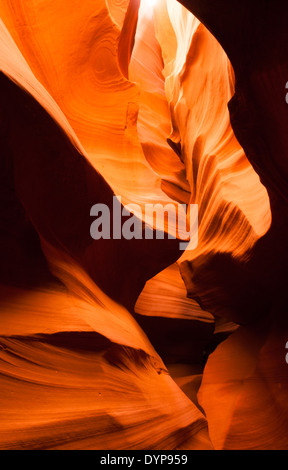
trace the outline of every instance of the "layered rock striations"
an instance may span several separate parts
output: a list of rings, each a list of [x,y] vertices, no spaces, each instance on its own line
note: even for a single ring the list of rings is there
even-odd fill
[[[288,117],[286,97],[286,7],[278,2],[193,1],[159,0],[153,3],[146,0],[52,1],[2,0],[0,6],[0,113],[1,131],[0,182],[0,362],[0,449],[202,449],[287,449],[287,370],[285,345],[288,339],[286,308],[287,254],[286,124]],[[144,210],[148,203],[170,206],[198,204],[198,246],[181,252],[179,241],[168,236],[172,229],[163,220],[165,236],[159,239],[159,229],[152,218],[149,238],[145,239]],[[113,224],[116,194],[118,210],[131,203],[140,227],[137,239],[91,237],[91,208],[98,203],[109,208],[109,225]]]

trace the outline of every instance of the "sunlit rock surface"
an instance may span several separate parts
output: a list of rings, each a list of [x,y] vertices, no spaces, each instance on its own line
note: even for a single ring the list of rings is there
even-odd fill
[[[286,11],[277,1],[268,6],[260,2],[185,0],[184,6],[174,0],[100,0],[96,1],[0,0],[0,113],[1,131],[0,182],[0,449],[288,449],[288,437],[286,344],[288,337],[286,314],[287,254],[287,132],[288,109],[285,86],[288,79]],[[97,203],[105,204],[112,210],[115,193],[124,204],[135,203],[142,210],[146,204],[198,204],[199,214],[198,248],[181,252],[178,239],[92,240],[90,208]]]

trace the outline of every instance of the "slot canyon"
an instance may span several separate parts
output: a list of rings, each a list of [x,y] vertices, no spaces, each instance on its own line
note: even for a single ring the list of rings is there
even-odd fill
[[[288,2],[275,0],[96,0],[0,0],[0,126],[1,140],[0,167],[0,450],[288,450],[288,255],[286,251],[288,231]],[[119,210],[129,207],[139,223],[138,236],[91,237],[92,208],[96,203],[108,208],[112,217],[116,195]],[[169,212],[178,206],[188,209],[180,214],[186,225],[192,205],[197,207],[197,242],[188,241],[185,249],[180,249],[180,235],[170,237]],[[145,238],[144,208],[155,204],[168,208],[162,222],[162,237],[152,215],[150,236]]]

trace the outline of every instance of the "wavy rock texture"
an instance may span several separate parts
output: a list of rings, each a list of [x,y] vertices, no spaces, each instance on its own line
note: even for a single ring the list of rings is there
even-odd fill
[[[205,1],[201,2],[189,0],[185,4],[210,30],[220,42],[231,60],[235,72],[236,90],[229,106],[233,129],[249,160],[265,185],[269,194],[272,217],[270,229],[252,248],[245,263],[217,253],[213,258],[184,262],[183,270],[184,278],[191,295],[197,293],[208,310],[246,325],[221,346],[208,361],[200,393],[202,404],[207,413],[211,439],[216,448],[235,449],[241,441],[243,447],[248,449],[267,448],[272,449],[287,448],[287,430],[285,397],[287,393],[287,374],[282,349],[287,333],[287,322],[285,316],[287,270],[285,243],[287,228],[283,222],[287,209],[285,184],[287,143],[285,129],[288,113],[285,98],[285,90],[287,29],[284,25],[288,7],[279,2],[267,5],[260,1],[251,3],[245,2]],[[214,410],[209,418],[211,403]],[[215,401],[211,400],[212,388]]]
[[[0,366],[0,449],[287,449],[287,366],[285,362],[285,346],[288,336],[285,317],[287,269],[285,214],[287,209],[286,160],[288,107],[285,101],[287,32],[280,2],[269,4],[216,0],[186,0],[185,7],[173,0],[160,0],[153,6],[145,0],[54,1],[42,0],[0,0],[0,48],[1,137],[0,178]],[[146,203],[193,203],[199,206],[199,242],[196,250],[179,251],[179,240],[92,240],[90,208],[100,202],[113,209],[113,195],[122,197],[122,203],[137,203],[142,209]],[[141,219],[141,212],[131,209]]]

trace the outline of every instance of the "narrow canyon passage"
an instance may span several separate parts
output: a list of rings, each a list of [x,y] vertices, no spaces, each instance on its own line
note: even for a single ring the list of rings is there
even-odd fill
[[[283,450],[288,448],[287,378],[286,345],[288,340],[287,301],[288,261],[287,249],[288,107],[286,99],[288,78],[288,32],[285,21],[288,9],[282,2],[215,0],[69,0],[0,0],[0,122],[1,126],[0,187],[0,449],[135,450]],[[189,240],[181,238],[183,225],[191,230]],[[158,208],[158,213],[146,218],[147,208]],[[92,222],[99,232],[92,236]]]

